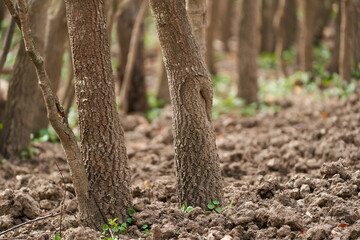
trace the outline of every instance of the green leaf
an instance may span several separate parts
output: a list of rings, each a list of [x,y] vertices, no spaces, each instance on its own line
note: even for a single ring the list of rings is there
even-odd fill
[[[103,232],[104,232],[108,230],[109,230],[109,226],[106,224],[104,224],[102,228]]]
[[[210,211],[205,211],[205,214],[208,215],[212,212]]]
[[[121,227],[127,228],[127,223],[123,223],[122,222]]]
[[[214,199],[213,204],[218,205],[221,203],[217,200],[215,200]]]
[[[133,215],[136,211],[134,209],[130,209],[128,212],[130,217],[134,216]]]
[[[194,208],[191,206],[190,206],[186,208],[185,212],[188,213]]]
[[[184,211],[185,211],[185,205],[184,204],[181,206],[181,210]]]
[[[120,231],[124,232],[125,231],[128,229],[121,226],[120,229]]]
[[[0,123],[0,132],[3,128],[3,123]]]
[[[141,229],[145,229],[144,230],[148,228],[148,225],[146,224],[142,226]]]
[[[150,234],[150,233],[149,229],[145,229],[145,231],[149,236]]]
[[[133,220],[132,218],[127,218],[127,222],[130,224],[132,224]]]
[[[213,203],[209,203],[207,206],[209,210],[210,209],[211,210],[215,208],[215,205]]]
[[[113,228],[112,231],[114,232],[118,232],[120,229],[121,228],[117,226]]]
[[[60,240],[61,239],[60,235],[56,233],[54,236],[54,240]]]
[[[216,207],[215,210],[217,212],[219,212],[223,209],[220,207]]]

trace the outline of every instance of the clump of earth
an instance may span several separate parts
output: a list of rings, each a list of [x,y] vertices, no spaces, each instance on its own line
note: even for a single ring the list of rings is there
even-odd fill
[[[315,102],[311,99],[298,98],[286,99],[286,108],[279,112],[260,114],[250,117],[236,117],[222,116],[214,122],[224,184],[225,201],[220,212],[212,211],[206,215],[205,210],[196,207],[186,213],[178,206],[176,194],[173,140],[171,126],[171,112],[168,107],[159,118],[150,123],[141,115],[132,115],[122,118],[132,176],[132,186],[134,201],[133,223],[124,234],[120,234],[120,239],[310,239],[360,239],[360,102],[358,95],[343,101],[330,99]],[[101,232],[79,226],[77,216],[77,202],[65,156],[60,144],[40,143],[33,143],[32,147],[38,150],[32,159],[9,159],[0,165],[0,231],[41,216],[59,212],[61,203],[65,198],[65,211],[62,222],[62,239],[100,239]],[[25,225],[0,237],[0,239],[53,239],[54,233],[59,231],[59,215]],[[58,164],[64,178],[60,174],[54,162]],[[148,232],[143,229],[144,224],[148,226]]]

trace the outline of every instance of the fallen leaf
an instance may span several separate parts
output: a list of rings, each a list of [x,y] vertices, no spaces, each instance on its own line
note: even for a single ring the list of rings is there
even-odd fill
[[[304,230],[300,232],[299,231],[298,235],[301,235],[306,233],[307,231],[308,230]]]
[[[350,225],[346,223],[345,223],[341,223],[337,226],[340,227],[346,227]]]
[[[328,113],[327,112],[323,112],[322,114],[322,118],[325,119],[329,118],[328,117]]]

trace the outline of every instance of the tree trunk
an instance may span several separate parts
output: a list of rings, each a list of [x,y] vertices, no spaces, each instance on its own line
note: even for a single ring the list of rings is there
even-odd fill
[[[6,8],[2,0],[0,3],[0,31],[2,31],[2,22],[5,17],[5,10]]]
[[[116,107],[114,83],[110,58],[110,51],[106,29],[103,1],[91,0],[65,0],[68,28],[70,38],[76,81],[76,91],[79,119],[82,158],[85,166],[89,183],[90,195],[94,200],[101,214],[102,218],[96,216],[87,219],[89,225],[98,227],[109,219],[119,218],[119,222],[125,222],[127,213],[133,203],[130,188],[130,176],[124,137]]]
[[[351,69],[352,57],[352,52],[353,30],[354,24],[353,19],[354,19],[353,15],[354,7],[353,0],[341,0],[341,21],[340,44],[340,50],[339,69],[339,73],[341,81],[346,81],[350,82],[352,75]]]
[[[168,81],[167,75],[161,52],[161,50],[159,54],[160,56],[160,69],[157,81],[156,90],[156,98],[164,100],[166,104],[169,104],[170,102],[170,97]]]
[[[284,45],[284,49],[288,49],[296,42],[298,29],[297,8],[297,1],[295,0],[287,0],[286,3],[286,8],[284,13],[283,24],[284,29],[285,33]]]
[[[312,72],[312,67],[313,55],[312,55],[314,36],[314,28],[316,8],[318,4],[318,2],[323,0],[300,0],[303,16],[302,14],[300,25],[299,51],[300,69],[306,72]]]
[[[228,42],[231,37],[232,33],[231,31],[232,27],[232,20],[234,17],[233,12],[235,5],[235,4],[234,0],[225,0],[224,3],[225,6],[222,14],[221,31],[221,39],[224,45],[224,49],[227,53],[228,52],[230,51],[229,47]]]
[[[222,201],[223,196],[222,187],[222,181],[219,163],[219,157],[216,150],[215,135],[212,125],[211,117],[212,99],[213,92],[211,79],[209,73],[206,68],[205,62],[201,55],[201,49],[195,37],[192,32],[184,1],[173,1],[151,0],[150,4],[157,29],[162,51],[165,59],[165,65],[168,75],[173,116],[174,139],[178,200],[180,205],[184,204],[206,208],[207,204],[214,200]]]
[[[273,19],[275,15],[276,9],[277,11],[278,0],[262,0],[261,23],[261,29],[260,27],[261,35],[261,40],[260,51],[263,52],[271,52],[271,53],[275,51],[275,46],[276,40],[275,31],[273,25]]]
[[[200,47],[201,54],[204,58],[205,57],[206,51],[206,38],[207,16],[207,7],[206,0],[186,0],[186,7],[189,18],[190,19],[191,27]]]
[[[354,69],[359,72],[360,72],[360,29],[360,2],[359,0],[355,0],[357,1],[354,1],[354,25],[354,31],[353,44],[354,52],[353,50],[354,56]]]
[[[135,64],[132,71],[132,76],[128,92],[128,97],[126,102],[128,103],[127,109],[126,113],[135,112],[146,112],[148,106],[147,105],[146,89],[144,73],[144,24],[142,24],[140,28],[140,32],[139,39],[137,46],[137,52],[136,57]],[[141,2],[140,0],[132,0],[132,1],[125,11],[119,16],[117,23],[117,30],[118,42],[120,50],[119,59],[119,64],[117,68],[120,85],[122,88],[122,83],[124,79],[125,75],[125,70],[127,63],[129,51],[132,30],[134,26]]]
[[[238,44],[238,69],[239,73],[238,88],[238,97],[244,99],[248,103],[257,102],[258,98],[257,97],[258,88],[257,79],[257,59],[258,53],[256,40],[258,35],[257,22],[257,0],[253,0],[249,1],[244,0],[241,5],[239,37]]]
[[[314,40],[319,41],[321,40],[323,36],[324,28],[327,27],[331,19],[332,11],[332,2],[330,1],[322,1],[318,3],[318,5],[315,10],[316,12],[315,22],[314,31]]]
[[[43,99],[38,99],[41,93],[38,87],[35,69],[29,57],[27,56],[23,42],[21,42],[14,66],[14,70],[10,81],[5,109],[3,128],[0,134],[0,148],[1,152],[6,158],[18,154],[29,146],[30,142],[30,134],[32,131],[35,115],[38,111],[39,104],[40,100],[44,103]],[[41,51],[43,47],[44,32],[46,20],[46,14],[39,14],[39,12],[46,12],[48,0],[35,0],[29,8],[29,18],[32,29],[32,33],[37,44],[37,48]]]
[[[212,75],[216,75],[215,59],[214,52],[213,44],[215,36],[216,25],[218,20],[218,16],[219,2],[218,0],[210,0],[208,1],[209,5],[209,11],[210,9],[209,19],[209,23],[207,28],[206,37],[206,43],[207,47],[206,56],[206,61],[209,71]]]
[[[334,28],[335,32],[334,35],[333,46],[331,50],[331,60],[328,66],[327,67],[327,71],[331,72],[332,73],[338,73],[339,71],[339,63],[340,55],[339,57],[340,47],[340,36],[341,16],[341,5],[339,0],[338,3],[337,1],[339,7],[336,19],[334,25],[335,25]]]

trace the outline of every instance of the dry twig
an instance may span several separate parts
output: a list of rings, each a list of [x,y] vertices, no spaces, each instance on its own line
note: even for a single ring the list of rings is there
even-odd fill
[[[0,72],[1,72],[6,61],[7,56],[10,49],[11,43],[13,36],[15,26],[15,22],[13,17],[12,17],[8,31],[6,37],[3,47],[2,52],[0,58]]]
[[[59,230],[59,234],[61,238],[62,235],[62,224],[63,210],[65,202],[66,192],[66,183],[65,185],[64,177],[61,170],[60,169],[56,161],[55,162],[55,163],[59,172],[61,176],[64,187],[64,190],[63,199],[61,203],[60,210],[60,217]]]

